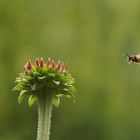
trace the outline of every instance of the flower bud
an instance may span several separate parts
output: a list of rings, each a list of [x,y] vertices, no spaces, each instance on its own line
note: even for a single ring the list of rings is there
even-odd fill
[[[40,67],[43,67],[44,63],[43,57],[42,59],[41,57],[39,64],[40,62]]]
[[[27,64],[25,64],[24,67],[24,71],[27,71]]]
[[[65,67],[63,71],[64,72],[68,72],[68,68],[66,64]]]
[[[55,63],[53,59],[52,60],[52,67],[54,68],[55,67]]]
[[[61,73],[63,73],[65,66],[63,61],[62,60],[61,69]]]
[[[47,66],[50,66],[51,62],[50,56],[48,59]]]
[[[39,59],[37,57],[35,64],[38,68],[39,66]]]
[[[32,68],[31,61],[29,60],[26,65],[26,69],[29,70]]]
[[[56,69],[59,70],[61,66],[60,61],[61,60],[59,60],[56,66]]]

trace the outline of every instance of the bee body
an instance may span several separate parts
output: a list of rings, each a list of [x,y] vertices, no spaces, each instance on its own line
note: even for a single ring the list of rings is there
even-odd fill
[[[140,65],[140,54],[134,55],[128,55],[127,53],[127,57],[128,63],[137,63],[138,64],[139,63]]]

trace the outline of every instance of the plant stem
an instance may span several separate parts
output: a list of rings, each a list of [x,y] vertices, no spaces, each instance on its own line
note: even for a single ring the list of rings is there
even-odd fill
[[[51,93],[47,92],[47,94],[41,94],[41,96],[39,96],[38,101],[38,127],[37,136],[37,140],[49,140],[50,130],[51,119],[52,103],[52,99],[53,97]]]

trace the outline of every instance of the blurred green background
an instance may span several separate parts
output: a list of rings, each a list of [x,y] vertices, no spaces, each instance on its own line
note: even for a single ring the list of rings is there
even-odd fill
[[[28,106],[27,101],[23,102],[20,106],[17,102],[17,95],[11,91],[15,84],[14,81],[18,74],[23,71],[23,66],[29,58],[33,60],[38,57],[44,57],[46,60],[49,56],[56,60],[60,59],[67,62],[71,72],[76,80],[75,85],[78,91],[75,105],[71,100],[63,98],[59,108],[53,108],[51,140],[140,140],[140,65],[127,65],[125,54],[128,53],[133,54],[140,52],[140,0],[85,0],[33,0],[0,0],[0,140],[35,140],[36,136],[37,116],[37,104],[30,108]]]

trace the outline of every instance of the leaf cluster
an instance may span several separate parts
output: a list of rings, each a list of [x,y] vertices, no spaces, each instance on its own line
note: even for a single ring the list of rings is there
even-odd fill
[[[69,97],[73,97],[75,101],[75,96],[76,90],[74,86],[73,85],[75,81],[69,72],[62,73],[55,68],[52,68],[46,67],[44,68],[34,68],[26,72],[22,73],[20,73],[15,82],[18,84],[13,88],[14,91],[18,91],[19,95],[18,97],[18,101],[20,104],[25,97],[29,97],[28,102],[30,106],[36,101],[37,101],[40,94],[52,94],[53,98],[53,103],[55,106],[59,106],[60,101],[60,97],[65,96],[69,98]]]

